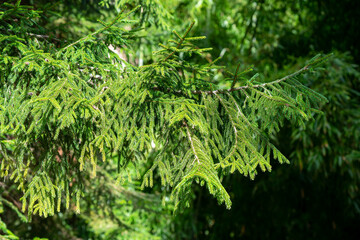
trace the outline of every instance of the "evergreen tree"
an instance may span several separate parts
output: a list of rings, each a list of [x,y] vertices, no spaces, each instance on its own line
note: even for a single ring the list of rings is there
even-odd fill
[[[145,19],[131,20],[130,16],[140,10],[139,6],[129,10],[123,7],[115,19],[109,22],[100,21],[101,27],[92,33],[77,39],[65,32],[55,33],[40,24],[46,18],[55,16],[47,4],[42,10],[17,3],[5,3],[0,6],[0,78],[0,145],[1,177],[13,182],[21,193],[22,211],[27,211],[29,217],[35,214],[46,217],[60,211],[62,206],[80,213],[80,199],[86,192],[90,182],[96,179],[100,169],[113,159],[117,159],[119,184],[134,170],[138,179],[142,181],[142,188],[153,186],[155,180],[159,178],[164,191],[170,190],[176,209],[188,205],[193,182],[206,186],[209,192],[229,209],[232,200],[220,181],[223,177],[236,171],[253,179],[259,170],[271,171],[271,158],[283,163],[289,160],[271,143],[271,135],[279,131],[286,118],[293,124],[302,126],[317,113],[319,105],[326,102],[326,98],[301,83],[301,75],[314,69],[328,57],[316,56],[298,71],[277,80],[261,81],[258,74],[248,77],[253,68],[238,65],[234,73],[229,72],[223,67],[215,65],[219,59],[207,62],[194,61],[194,57],[209,53],[212,48],[199,48],[195,43],[204,39],[204,36],[191,36],[192,24],[181,34],[174,30],[172,39],[161,43],[149,62],[145,65],[131,61],[116,53],[113,49],[120,48],[129,54],[140,37],[141,26]],[[229,83],[222,87],[215,80],[219,74]]]

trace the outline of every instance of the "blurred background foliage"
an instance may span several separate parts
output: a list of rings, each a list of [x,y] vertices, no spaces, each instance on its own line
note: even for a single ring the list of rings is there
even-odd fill
[[[291,160],[291,165],[274,165],[272,173],[261,174],[253,181],[238,175],[229,176],[222,180],[233,201],[233,209],[227,210],[208,195],[206,189],[195,188],[192,206],[176,216],[172,216],[172,206],[166,194],[167,190],[156,184],[153,188],[140,191],[139,182],[125,180],[137,173],[129,172],[127,178],[119,178],[117,171],[117,156],[113,156],[114,161],[101,164],[98,171],[98,177],[88,182],[87,192],[81,203],[83,211],[80,216],[70,211],[46,218],[34,217],[30,223],[22,214],[15,187],[9,181],[0,183],[0,230],[5,239],[32,239],[36,237],[52,239],[356,239],[360,234],[360,161],[360,74],[358,66],[360,62],[360,31],[359,2],[348,0],[303,0],[287,1],[265,0],[258,1],[238,0],[96,0],[60,1],[25,0],[21,3],[43,10],[44,17],[39,23],[39,29],[51,29],[56,37],[76,40],[100,27],[97,19],[109,21],[125,6],[130,9],[138,5],[143,6],[132,18],[140,21],[134,26],[141,28],[136,44],[118,50],[132,64],[142,65],[153,62],[152,51],[159,49],[158,44],[166,41],[174,30],[181,32],[194,20],[196,21],[192,35],[206,35],[207,40],[199,42],[199,47],[212,47],[213,51],[202,59],[194,55],[194,61],[210,61],[222,56],[219,64],[234,70],[238,64],[244,69],[254,64],[255,71],[264,73],[261,77],[265,79],[275,79],[292,72],[317,53],[334,53],[333,57],[323,66],[323,70],[303,75],[309,87],[326,96],[330,102],[321,108],[324,113],[308,124],[305,129],[298,127],[286,127],[275,137],[280,150]],[[220,85],[223,78],[221,73],[217,79]]]

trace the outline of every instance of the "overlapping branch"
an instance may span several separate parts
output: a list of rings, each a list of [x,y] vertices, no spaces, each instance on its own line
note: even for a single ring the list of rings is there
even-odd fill
[[[247,85],[234,88],[232,87],[228,89],[207,90],[194,90],[190,92],[193,94],[198,94],[196,95],[207,94],[211,95],[214,94],[224,94],[233,92],[247,89],[252,88],[262,88],[267,86],[272,85],[285,81],[301,74],[310,70],[310,65],[306,65],[295,73],[288,75],[280,79],[274,80],[275,81],[260,84],[252,85]],[[153,87],[152,90],[159,91],[167,92],[168,93],[181,94],[184,92],[181,90],[173,90],[169,88],[165,89],[158,87]]]

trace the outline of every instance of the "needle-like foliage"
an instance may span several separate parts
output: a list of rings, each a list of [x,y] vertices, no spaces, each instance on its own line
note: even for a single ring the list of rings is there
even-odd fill
[[[60,210],[62,203],[69,209],[71,200],[75,199],[75,210],[80,211],[80,197],[85,190],[81,177],[89,171],[95,179],[97,165],[118,155],[120,175],[131,164],[136,168],[143,187],[153,186],[155,176],[160,176],[162,186],[171,187],[176,208],[187,204],[193,182],[205,185],[211,194],[230,209],[231,200],[221,181],[222,176],[236,171],[253,179],[259,171],[271,171],[271,159],[276,159],[281,163],[289,161],[270,141],[270,136],[279,130],[286,118],[293,124],[304,125],[307,120],[311,119],[318,106],[327,100],[301,83],[301,74],[310,71],[327,58],[316,56],[297,72],[274,81],[259,82],[256,74],[249,79],[245,76],[252,69],[238,67],[228,80],[232,87],[222,90],[212,80],[215,73],[224,69],[216,65],[216,61],[204,64],[195,63],[191,61],[193,55],[201,55],[211,48],[198,48],[195,43],[206,37],[190,37],[193,24],[182,34],[173,31],[174,38],[160,45],[153,63],[139,67],[126,61],[109,49],[110,45],[120,47],[131,46],[137,30],[130,27],[127,17],[138,8],[127,11],[121,11],[115,19],[91,34],[72,42],[59,39],[36,25],[43,13],[26,6],[22,6],[19,1],[15,4],[4,3],[0,8],[0,143],[1,177],[9,176],[23,193],[22,200],[22,209],[30,214],[51,215]],[[145,173],[136,166],[151,164]]]

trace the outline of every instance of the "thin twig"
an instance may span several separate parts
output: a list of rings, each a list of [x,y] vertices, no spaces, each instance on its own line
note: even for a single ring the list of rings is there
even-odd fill
[[[193,142],[190,132],[189,128],[185,120],[183,120],[183,123],[186,128],[188,137],[190,142],[191,147],[193,151],[195,157],[194,161],[197,160],[198,164],[201,164],[198,156],[197,156],[195,148]]]
[[[29,33],[27,33],[27,35],[32,36],[38,38],[48,39],[55,40],[61,42],[62,40],[48,35],[44,35]]]
[[[309,70],[309,65],[307,65],[294,73],[277,80],[271,82],[253,85],[248,85],[235,88],[225,89],[220,89],[211,91],[205,90],[195,90],[190,93],[194,94],[219,94],[223,94],[251,88],[263,88],[269,85],[271,85],[279,83],[285,81],[298,75]],[[183,93],[181,90],[177,91],[173,91],[173,90],[169,88],[165,89],[158,87],[153,87],[152,90],[161,91],[177,94],[181,94]]]
[[[63,51],[70,47],[75,45],[85,39],[89,37],[91,37],[109,28],[113,25],[122,17],[122,13],[124,12],[125,8],[123,8],[123,9],[113,21],[108,25],[98,30],[91,34],[79,39],[79,40],[76,41],[68,45],[59,51]]]
[[[232,90],[235,85],[237,80],[239,67],[240,67],[240,63],[239,63],[236,70],[233,80],[230,90],[231,88]]]

